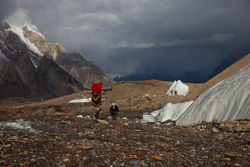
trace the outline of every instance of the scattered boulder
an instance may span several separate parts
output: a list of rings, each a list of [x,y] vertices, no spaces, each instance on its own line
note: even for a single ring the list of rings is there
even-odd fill
[[[151,96],[148,94],[146,94],[142,97],[148,100],[151,100]]]
[[[129,165],[131,167],[148,167],[148,165],[142,160],[129,160],[131,161],[127,161],[127,165]]]
[[[77,115],[77,118],[83,118],[83,116],[81,115]]]
[[[97,122],[101,124],[108,125],[110,123],[105,120],[97,119]]]
[[[90,155],[92,158],[96,158],[99,157],[99,156],[94,149],[89,151]]]
[[[214,128],[212,128],[212,132],[214,133],[218,133],[219,132],[218,129]]]

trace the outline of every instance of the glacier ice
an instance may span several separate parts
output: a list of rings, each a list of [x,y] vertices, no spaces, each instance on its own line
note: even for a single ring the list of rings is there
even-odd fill
[[[219,121],[229,121],[241,119],[250,119],[250,97],[250,62],[248,65],[238,72],[230,77],[218,83],[198,97],[194,103],[176,120],[176,125],[192,125],[200,123],[203,121],[211,121],[215,119]]]

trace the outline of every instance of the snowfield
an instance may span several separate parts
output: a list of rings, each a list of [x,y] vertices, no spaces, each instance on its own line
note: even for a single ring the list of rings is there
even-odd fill
[[[192,125],[200,123],[203,121],[211,121],[215,119],[219,121],[227,121],[243,119],[250,119],[250,77],[250,64],[249,64],[238,72],[230,77],[218,83],[198,97],[195,101],[176,121],[176,125]]]

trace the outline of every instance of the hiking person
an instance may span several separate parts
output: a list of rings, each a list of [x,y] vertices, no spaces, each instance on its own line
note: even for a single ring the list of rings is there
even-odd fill
[[[92,94],[91,103],[95,108],[95,118],[98,119],[99,119],[99,115],[102,110],[100,106],[102,105],[102,99],[101,95],[102,89],[102,82],[101,82],[98,84],[93,83],[92,86],[92,92],[91,92]]]
[[[110,112],[113,120],[116,120],[118,116],[119,110],[119,109],[115,103],[112,103],[111,107],[110,108]]]

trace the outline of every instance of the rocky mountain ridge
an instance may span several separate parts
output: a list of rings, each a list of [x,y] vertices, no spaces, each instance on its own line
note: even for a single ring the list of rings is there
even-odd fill
[[[102,81],[104,89],[111,89],[112,85],[112,81],[110,77],[105,73],[96,65],[93,63],[86,60],[81,54],[74,52],[70,53],[64,48],[60,45],[55,43],[50,43],[39,33],[36,32],[39,30],[32,30],[29,25],[24,25],[22,28],[24,36],[27,39],[33,44],[37,47],[37,48],[42,54],[47,55],[66,70],[86,88],[91,88],[92,83]]]
[[[0,76],[1,98],[7,97],[22,96],[44,95],[53,96],[60,96],[76,92],[84,89],[85,88],[90,88],[93,82],[97,82],[102,81],[103,83],[104,89],[112,89],[112,80],[97,66],[91,62],[89,62],[83,58],[83,56],[78,53],[70,53],[61,46],[57,44],[51,44],[45,40],[44,36],[37,30],[35,26],[25,25],[22,27],[13,26],[3,22],[0,26]]]

